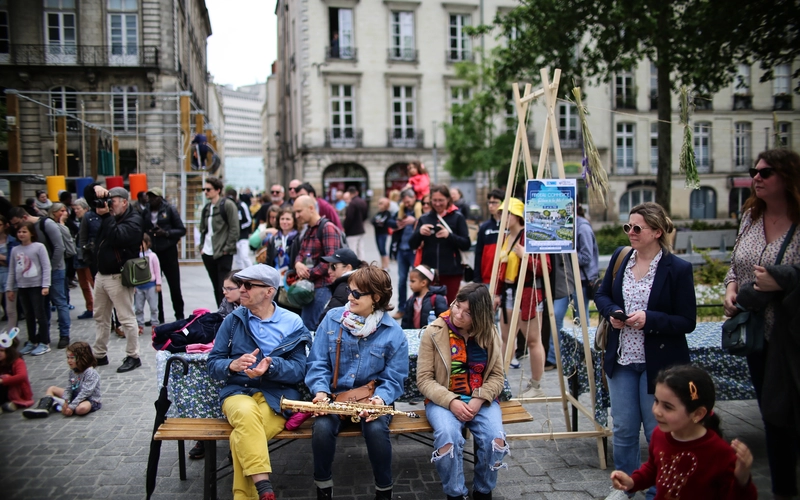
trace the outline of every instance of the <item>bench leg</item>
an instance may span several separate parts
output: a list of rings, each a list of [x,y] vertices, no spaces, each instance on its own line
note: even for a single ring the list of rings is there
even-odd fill
[[[204,491],[203,496],[204,500],[217,500],[217,485],[216,466],[217,462],[216,455],[216,440],[205,441],[204,485]]]
[[[178,443],[179,465],[179,475],[181,480],[186,480],[186,473],[185,450],[185,443],[183,440],[179,440]]]

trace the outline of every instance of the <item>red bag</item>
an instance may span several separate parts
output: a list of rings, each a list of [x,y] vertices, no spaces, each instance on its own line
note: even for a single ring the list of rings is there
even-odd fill
[[[420,245],[420,246],[416,251],[415,257],[414,260],[414,267],[418,266],[422,264],[422,260],[424,243]]]

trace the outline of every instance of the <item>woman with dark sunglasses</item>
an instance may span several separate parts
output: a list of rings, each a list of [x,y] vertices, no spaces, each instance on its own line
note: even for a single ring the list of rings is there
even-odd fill
[[[374,265],[355,270],[348,278],[348,303],[343,307],[331,309],[318,326],[308,360],[305,382],[316,402],[332,398],[332,394],[359,388],[365,389],[367,384],[374,383],[374,391],[365,404],[391,405],[404,393],[404,381],[408,375],[408,343],[400,325],[385,312],[391,310],[392,285],[389,273]],[[392,499],[393,478],[391,466],[392,458],[392,447],[389,435],[390,416],[369,415],[365,413],[360,423],[373,473],[377,500]],[[332,469],[338,433],[349,420],[341,420],[338,415],[318,415],[313,423],[312,444],[314,477],[318,499],[332,499],[333,482]]]
[[[800,237],[795,227],[800,221],[800,155],[784,148],[761,152],[750,174],[753,179],[751,194],[745,203],[737,241],[731,256],[731,267],[725,279],[726,291],[724,305],[726,316],[734,317],[742,310],[762,311],[764,321],[764,345],[762,351],[746,356],[765,426],[765,433],[774,499],[792,498],[798,494],[796,469],[800,422],[800,371],[796,362],[800,357],[800,348],[797,343],[800,305]],[[785,249],[779,263],[778,258],[784,244]]]
[[[674,365],[690,363],[689,350],[685,335],[694,331],[696,322],[696,303],[692,267],[690,263],[672,254],[668,236],[675,228],[662,206],[649,202],[636,206],[630,211],[629,220],[623,227],[630,241],[631,251],[622,257],[622,247],[615,250],[601,285],[595,296],[595,303],[600,314],[609,320],[612,327],[604,356],[604,368],[607,375],[613,421],[613,433],[614,467],[629,475],[641,465],[640,446],[640,430],[643,426],[648,443],[657,423],[652,413],[656,376],[662,370]],[[622,259],[615,277],[612,270],[618,258]],[[655,496],[655,487],[647,492],[648,500]]]

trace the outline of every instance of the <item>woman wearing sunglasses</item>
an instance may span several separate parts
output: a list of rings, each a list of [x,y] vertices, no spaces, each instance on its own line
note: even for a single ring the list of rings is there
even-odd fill
[[[764,312],[764,350],[746,357],[764,421],[774,498],[782,499],[798,495],[796,470],[800,420],[800,396],[797,389],[800,385],[800,371],[797,367],[800,351],[796,340],[800,331],[797,314],[800,309],[800,298],[797,291],[800,283],[800,232],[795,229],[800,220],[800,155],[784,148],[761,152],[750,174],[753,179],[751,194],[744,206],[738,238],[731,257],[731,266],[725,280],[726,290],[724,305],[726,315],[732,317],[739,313],[740,308]],[[779,255],[785,243],[785,251],[779,262]]]
[[[674,229],[674,225],[662,207],[656,203],[648,202],[636,206],[630,211],[629,222],[623,225],[633,251],[620,258],[621,247],[615,251],[601,285],[595,296],[595,302],[600,314],[609,319],[612,329],[608,337],[604,360],[604,368],[607,375],[613,421],[614,468],[629,474],[641,466],[640,445],[640,430],[643,425],[648,443],[656,424],[652,411],[656,376],[660,371],[673,365],[690,363],[689,351],[685,335],[694,331],[696,320],[696,305],[692,264],[672,254],[668,236]],[[615,277],[612,270],[617,258],[622,259]],[[652,488],[646,495],[649,499],[654,497],[656,489]]]
[[[404,393],[404,381],[408,375],[408,344],[402,329],[386,312],[393,307],[388,304],[392,294],[391,279],[386,271],[374,265],[356,270],[348,278],[349,295],[347,305],[330,310],[318,326],[308,360],[305,382],[316,402],[332,398],[334,394],[361,388],[369,395],[366,386],[374,381],[374,391],[364,404],[390,405]],[[392,448],[389,436],[390,416],[364,415],[360,423],[373,473],[377,500],[392,499],[393,476],[391,468]],[[332,470],[337,438],[341,428],[350,420],[341,420],[338,415],[318,415],[313,424],[312,444],[314,475],[318,499],[332,498],[333,481]]]
[[[476,460],[474,469],[473,500],[491,499],[503,458],[509,451],[502,424],[502,413],[497,400],[504,387],[504,374],[501,341],[494,324],[494,310],[488,289],[484,284],[468,283],[460,290],[450,308],[425,329],[420,343],[417,373],[417,386],[426,399],[426,415],[434,431],[434,450],[431,460],[435,465],[448,500],[465,500],[469,498],[462,467],[464,442],[462,435],[465,427],[472,432],[476,447]]]

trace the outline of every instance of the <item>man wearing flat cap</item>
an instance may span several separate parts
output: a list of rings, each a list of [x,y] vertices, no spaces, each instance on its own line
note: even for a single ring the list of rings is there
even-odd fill
[[[239,284],[241,306],[227,316],[220,327],[207,363],[208,373],[213,378],[226,383],[219,392],[223,412],[233,428],[230,439],[233,468],[233,500],[257,498],[261,500],[275,500],[275,495],[268,477],[272,471],[266,442],[284,428],[286,418],[280,408],[281,396],[294,400],[301,399],[296,386],[304,380],[306,369],[306,348],[311,346],[311,337],[299,316],[277,306],[275,299],[281,280],[279,272],[273,267],[256,263],[233,276]]]
[[[152,244],[151,249],[159,259],[162,272],[168,283],[176,321],[184,318],[184,302],[182,296],[177,244],[186,233],[186,229],[176,209],[164,199],[163,192],[160,188],[154,187],[147,192],[148,203],[142,212],[144,232],[150,235]],[[163,297],[160,291],[158,294],[159,324],[165,324],[163,301]]]
[[[110,332],[112,309],[116,309],[118,319],[126,338],[126,356],[117,372],[121,373],[130,371],[141,366],[139,355],[138,326],[135,318],[134,303],[134,288],[123,286],[121,278],[122,267],[126,261],[139,256],[143,233],[142,216],[129,203],[129,192],[120,186],[108,190],[94,182],[84,190],[84,196],[89,204],[101,218],[101,224],[96,240],[96,250],[94,254],[98,272],[95,279],[95,291],[94,318],[97,324],[96,337],[93,350],[99,366],[110,364],[107,355]]]

